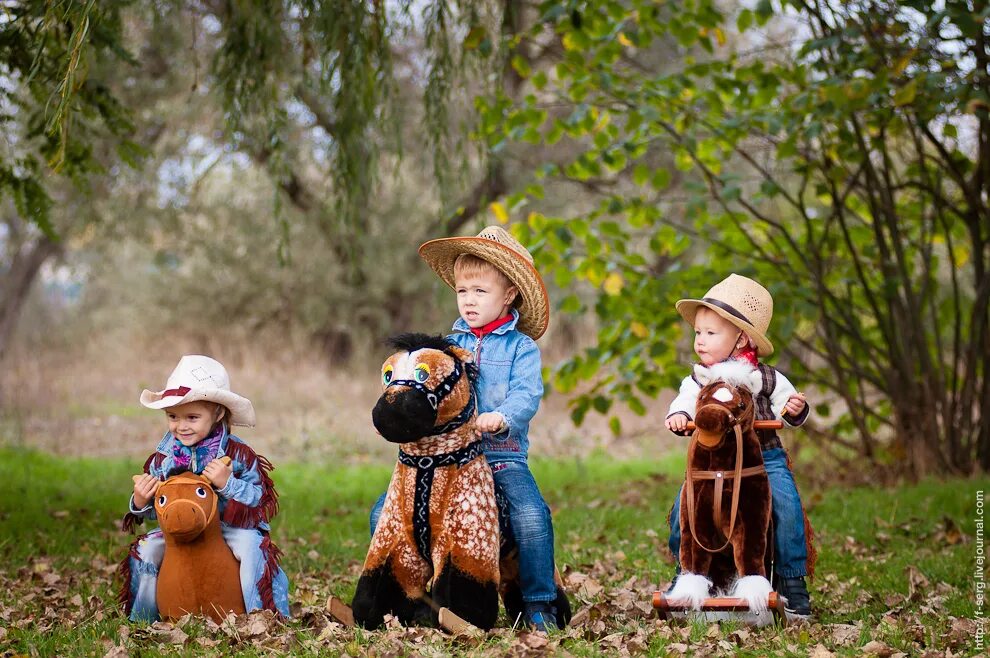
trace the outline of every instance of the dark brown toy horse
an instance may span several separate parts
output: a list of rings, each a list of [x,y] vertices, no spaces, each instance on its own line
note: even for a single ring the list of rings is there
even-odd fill
[[[698,396],[695,418],[696,430],[689,447],[687,472],[680,503],[680,524],[682,535],[679,555],[682,571],[667,598],[698,610],[713,588],[722,591],[732,588],[727,595],[746,600],[752,613],[766,610],[771,589],[766,568],[772,500],[768,477],[764,466],[760,441],[753,427],[755,413],[753,395],[763,386],[760,371],[738,362],[724,362],[708,368],[697,366],[695,371],[702,388]]]
[[[222,537],[220,520],[217,514],[218,498],[209,480],[202,476],[187,472],[171,477],[159,485],[155,497],[155,510],[165,539],[165,552],[159,571],[157,587],[157,603],[162,620],[175,620],[188,613],[204,614],[219,623],[231,612],[240,614],[245,612],[238,562]]]

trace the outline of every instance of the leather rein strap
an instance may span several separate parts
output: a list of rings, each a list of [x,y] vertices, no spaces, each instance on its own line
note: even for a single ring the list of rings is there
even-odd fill
[[[686,476],[686,494],[688,529],[695,543],[705,551],[711,553],[719,553],[730,544],[737,516],[741,478],[766,472],[763,464],[742,469],[742,448],[743,442],[741,426],[736,418],[733,424],[736,441],[736,451],[734,472],[700,470],[688,468]],[[714,521],[717,530],[722,524],[722,497],[725,479],[734,479],[730,512],[729,528],[726,541],[722,546],[716,549],[707,548],[700,540],[696,533],[694,480],[714,480]],[[688,464],[692,464],[697,442],[697,429],[689,446],[688,455]]]

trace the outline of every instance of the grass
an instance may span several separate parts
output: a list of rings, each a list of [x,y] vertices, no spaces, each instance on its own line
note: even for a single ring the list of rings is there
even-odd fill
[[[756,629],[654,620],[647,604],[652,590],[670,580],[673,572],[664,520],[684,469],[682,456],[652,461],[613,461],[603,455],[571,460],[537,461],[532,468],[554,513],[558,565],[563,569],[580,623],[548,640],[505,628],[476,640],[451,639],[434,630],[396,628],[373,633],[330,625],[321,610],[329,593],[350,599],[368,542],[367,517],[370,505],[387,484],[391,468],[378,465],[341,466],[307,463],[280,464],[274,474],[283,504],[272,534],[285,553],[283,564],[292,582],[293,620],[283,625],[253,614],[257,625],[220,629],[195,619],[176,625],[130,625],[116,607],[113,571],[130,541],[115,526],[125,508],[132,474],[141,464],[132,460],[76,459],[0,447],[0,653],[43,655],[103,655],[109,652],[199,654],[327,653],[331,655],[381,653],[462,653],[476,655],[554,651],[574,655],[700,653],[720,655],[804,655],[824,651],[853,656],[872,649],[916,655],[929,651],[967,656],[974,651],[975,491],[990,491],[990,482],[964,479],[925,482],[894,488],[835,489],[804,493],[818,534],[818,576],[811,586],[817,620],[808,626]]]

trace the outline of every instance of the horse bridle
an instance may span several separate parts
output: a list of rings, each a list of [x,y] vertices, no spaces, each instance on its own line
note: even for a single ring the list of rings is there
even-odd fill
[[[452,391],[464,372],[464,367],[459,359],[454,355],[443,352],[452,358],[454,365],[453,371],[431,390],[421,383],[414,380],[393,380],[387,384],[386,389],[396,386],[406,386],[423,393],[434,411],[437,411],[440,404]],[[474,387],[469,383],[470,396],[468,402],[458,415],[440,426],[436,427],[426,436],[434,436],[446,433],[458,428],[468,421],[475,411],[476,401]]]
[[[730,473],[723,471],[709,471],[690,468],[698,441],[699,429],[696,429],[688,450],[688,466],[685,482],[688,526],[688,530],[696,544],[708,553],[719,553],[730,544],[736,519],[741,486],[740,482],[743,477],[765,473],[765,464],[742,468],[743,437],[740,418],[729,412],[730,420],[736,439],[736,452],[734,470]],[[694,479],[705,480],[714,480],[714,520],[716,528],[720,528],[722,521],[722,496],[725,480],[734,479],[730,512],[729,528],[726,541],[722,546],[716,549],[709,548],[702,543],[696,534]],[[724,411],[726,409],[719,405],[710,404],[701,407],[712,406]]]

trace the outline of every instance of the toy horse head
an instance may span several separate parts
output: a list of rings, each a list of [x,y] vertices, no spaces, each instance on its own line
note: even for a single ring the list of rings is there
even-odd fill
[[[698,395],[695,418],[697,440],[701,446],[712,449],[718,447],[735,425],[739,425],[744,432],[751,427],[755,416],[754,394],[762,388],[762,374],[746,362],[730,360],[707,367],[699,365],[695,366],[695,378],[702,387]]]
[[[382,382],[384,390],[372,413],[374,426],[386,440],[396,443],[408,443],[427,437],[451,432],[469,422],[475,415],[476,408],[473,385],[478,373],[472,353],[439,336],[412,333],[395,336],[388,341],[398,351],[387,359],[382,366]]]
[[[159,485],[155,497],[155,509],[160,526],[164,534],[178,542],[185,543],[195,541],[217,518],[218,497],[207,477],[189,472],[183,472],[169,478]]]

